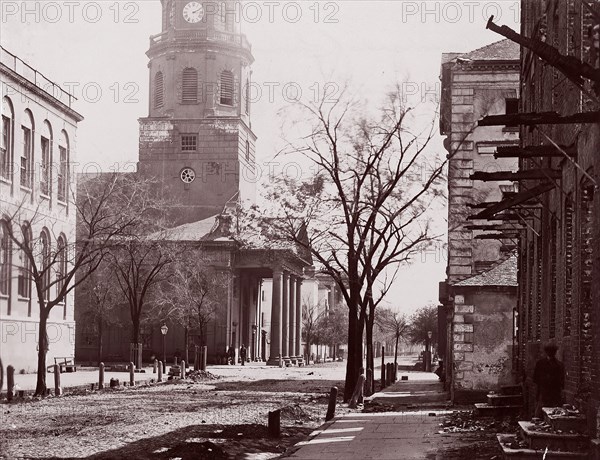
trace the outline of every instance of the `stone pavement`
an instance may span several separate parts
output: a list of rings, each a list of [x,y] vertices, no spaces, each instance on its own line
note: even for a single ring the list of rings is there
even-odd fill
[[[366,460],[370,459],[389,460],[402,460],[435,459],[438,451],[443,450],[445,445],[453,441],[439,434],[439,425],[442,421],[442,416],[453,411],[426,411],[349,414],[336,418],[311,434],[310,438],[297,444],[298,449],[285,458],[309,460]]]

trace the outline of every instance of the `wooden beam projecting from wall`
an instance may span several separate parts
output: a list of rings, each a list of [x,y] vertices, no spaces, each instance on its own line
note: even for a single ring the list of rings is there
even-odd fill
[[[530,146],[522,148],[512,146],[498,147],[494,156],[496,158],[521,158],[544,157],[562,157],[565,155],[560,150],[551,145],[545,145],[543,146]],[[564,152],[565,152],[571,157],[577,157],[577,150],[575,146],[560,146]]]
[[[496,234],[477,235],[473,238],[477,239],[481,239],[483,240],[492,239],[500,240],[507,239],[513,239],[520,238],[520,237],[519,233],[494,233]]]
[[[468,217],[469,220],[488,219],[492,218],[497,213],[516,206],[527,201],[552,189],[556,186],[550,182],[545,182],[538,185],[529,190],[522,192],[520,192],[514,196],[503,200],[496,204],[485,209],[477,214]]]
[[[526,230],[526,228],[519,226],[507,224],[501,224],[497,225],[468,225],[463,227],[468,230],[483,231],[495,231],[516,232]]]
[[[560,170],[546,169],[533,169],[531,170],[527,170],[514,172],[510,171],[486,172],[482,172],[478,171],[471,174],[469,178],[472,180],[487,181],[509,181],[532,180],[554,179],[558,179],[562,177],[562,173]]]
[[[555,112],[537,112],[486,116],[478,122],[478,126],[524,125],[523,126],[562,124],[595,123],[600,122],[600,111],[589,111],[566,116],[562,116]]]

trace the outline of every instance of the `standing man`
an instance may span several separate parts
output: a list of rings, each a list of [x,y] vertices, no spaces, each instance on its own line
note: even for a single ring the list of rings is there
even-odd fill
[[[556,357],[557,345],[553,343],[549,343],[543,348],[546,355],[536,362],[534,373],[533,380],[537,387],[537,392],[535,416],[539,418],[543,417],[542,407],[556,407],[562,405],[562,391],[564,387],[564,366]]]
[[[246,349],[244,344],[242,344],[240,348],[240,353],[241,363],[243,367],[245,365],[246,355]]]

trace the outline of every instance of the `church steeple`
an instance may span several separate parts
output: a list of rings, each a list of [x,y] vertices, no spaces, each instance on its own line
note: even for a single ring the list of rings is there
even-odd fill
[[[240,0],[205,1],[195,0],[162,0],[162,32],[150,37],[149,60],[149,117],[140,120],[140,172],[160,177],[165,185],[164,192],[170,194],[183,207],[178,222],[198,220],[216,212],[237,192],[242,200],[254,200],[254,181],[247,179],[255,176],[254,147],[256,138],[251,130],[251,103],[250,98],[252,53],[250,43],[240,31],[239,17],[236,13]]]

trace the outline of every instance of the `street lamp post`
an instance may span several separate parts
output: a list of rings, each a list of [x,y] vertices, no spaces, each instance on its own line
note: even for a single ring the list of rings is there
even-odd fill
[[[163,354],[163,372],[166,372],[166,345],[165,338],[168,331],[168,328],[166,324],[163,324],[160,329],[161,331],[162,336]]]
[[[432,366],[431,357],[431,347],[432,331],[428,331],[427,333],[427,337],[425,355],[425,371],[427,372],[431,372],[431,364]]]

